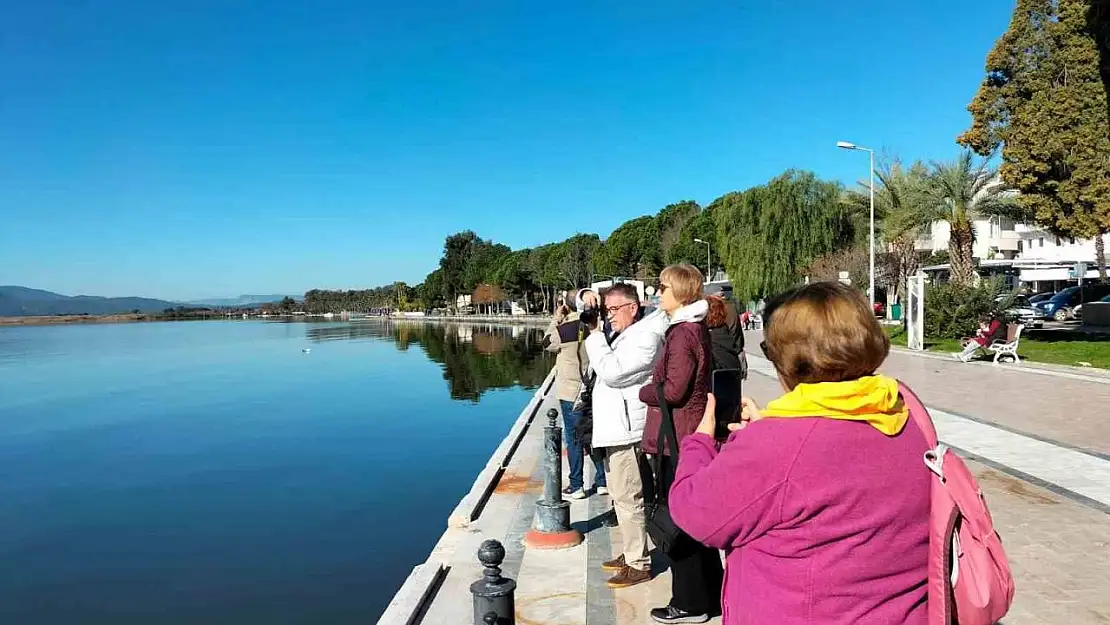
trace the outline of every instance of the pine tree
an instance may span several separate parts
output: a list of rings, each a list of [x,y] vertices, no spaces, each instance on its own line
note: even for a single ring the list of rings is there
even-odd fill
[[[958,138],[959,142],[986,156],[1001,146],[1003,163],[999,171],[1004,181],[1021,191],[1020,201],[1039,223],[1054,232],[1074,237],[1095,238],[1100,279],[1106,280],[1106,261],[1102,236],[1110,230],[1110,111],[1104,79],[1110,75],[1107,57],[1106,1],[1097,0],[1018,0],[1010,26],[986,58],[987,75],[970,106],[973,125]]]

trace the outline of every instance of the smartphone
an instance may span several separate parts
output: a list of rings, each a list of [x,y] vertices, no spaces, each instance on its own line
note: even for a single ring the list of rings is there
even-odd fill
[[[712,375],[712,391],[716,399],[716,419],[717,423],[715,437],[719,440],[727,439],[730,433],[727,426],[731,423],[736,423],[740,421],[739,413],[741,401],[741,369],[720,369],[714,371]]]

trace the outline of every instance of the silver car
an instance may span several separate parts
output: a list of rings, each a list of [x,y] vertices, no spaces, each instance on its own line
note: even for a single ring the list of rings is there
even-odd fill
[[[1045,318],[1043,312],[1031,304],[1026,296],[1022,295],[1018,295],[1013,298],[1011,306],[1006,312],[1015,317],[1022,323],[1030,328],[1042,328]],[[1009,296],[1000,296],[995,301],[1002,301]]]

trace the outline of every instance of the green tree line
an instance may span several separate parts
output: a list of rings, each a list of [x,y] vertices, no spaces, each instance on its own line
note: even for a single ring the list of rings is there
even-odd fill
[[[654,280],[666,264],[690,262],[709,276],[722,267],[729,275],[736,297],[745,302],[782,291],[810,275],[820,274],[816,267],[838,263],[847,252],[867,246],[869,201],[864,189],[847,189],[839,182],[823,180],[811,172],[790,170],[762,185],[723,195],[704,207],[691,199],[670,204],[655,213],[629,219],[603,240],[598,234],[580,233],[560,242],[515,250],[466,230],[446,237],[438,267],[414,287],[401,282],[372,289],[340,291],[314,290],[305,293],[304,308],[309,313],[369,310],[375,308],[425,310],[455,306],[460,295],[471,295],[473,303],[487,302],[489,292],[521,303],[529,312],[553,311],[558,293],[612,277]],[[955,232],[980,213],[1005,214],[1018,210],[991,168],[966,153],[952,162],[901,168],[897,163],[881,169],[876,200],[880,248],[893,250],[899,242],[910,250],[899,268],[884,272],[892,285],[901,283],[921,261],[913,246],[915,237],[933,221],[949,219]],[[953,256],[967,257],[970,270],[973,235],[953,237]],[[866,288],[865,275],[852,274],[859,287]],[[899,255],[884,253],[884,266]]]

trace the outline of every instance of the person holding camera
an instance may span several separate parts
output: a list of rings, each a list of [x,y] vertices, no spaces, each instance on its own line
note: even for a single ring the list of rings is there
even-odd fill
[[[584,441],[579,440],[577,433],[579,421],[584,417],[583,407],[577,404],[583,398],[589,365],[584,342],[600,313],[599,301],[596,293],[589,289],[582,289],[576,294],[574,311],[565,303],[561,305],[545,334],[546,349],[557,354],[555,367],[556,371],[555,390],[563,418],[565,443],[569,468],[568,486],[563,492],[564,496],[571,499],[582,499],[587,496],[584,486]],[[595,469],[593,490],[600,495],[608,494],[601,455],[593,454]]]
[[[645,474],[647,501],[651,503],[664,502],[674,479],[676,463],[680,460],[671,452],[699,427],[706,408],[714,365],[709,328],[705,321],[710,306],[703,297],[703,276],[692,264],[670,265],[662,271],[659,281],[660,307],[669,317],[662,354],[654,366],[652,384],[641,389],[640,398],[649,408],[643,444],[644,453],[652,455],[651,471]],[[720,596],[723,580],[723,570],[718,550],[704,545],[683,532],[674,532],[665,539],[653,533],[657,543],[671,561],[672,597],[666,606],[652,609],[649,615],[658,623],[703,623],[720,613]],[[663,410],[667,410],[669,419],[664,418]]]
[[[606,336],[600,319],[594,321],[591,333],[585,342],[591,369],[597,374],[593,392],[593,422],[592,447],[605,450],[604,471],[614,504],[622,538],[621,555],[601,565],[603,569],[616,574],[606,582],[610,588],[622,588],[649,581],[651,577],[644,512],[643,483],[640,470],[641,452],[647,408],[639,398],[640,389],[650,382],[652,369],[668,323],[666,315],[661,311],[645,312],[635,286],[618,282],[603,293],[604,311],[612,333]]]

